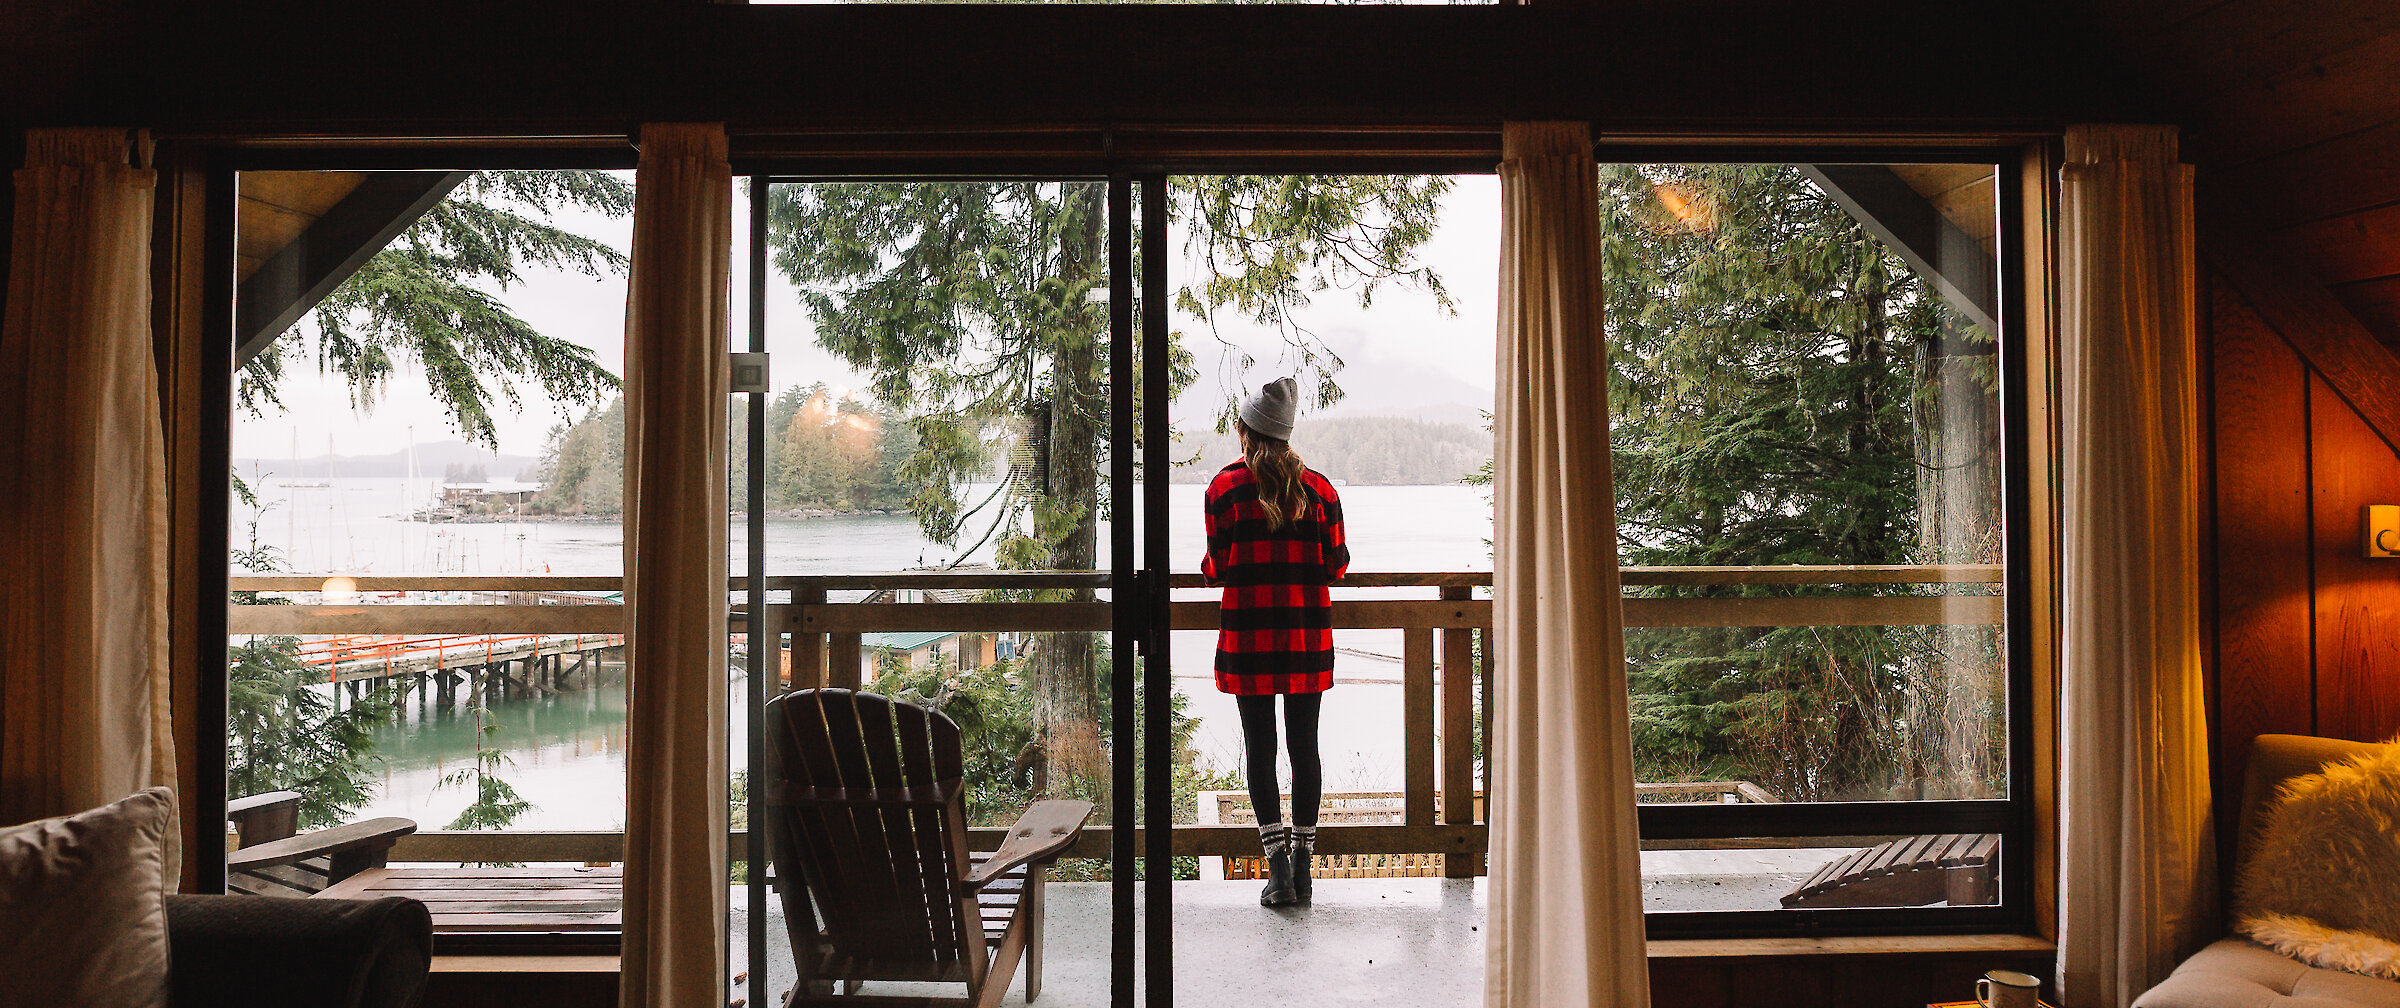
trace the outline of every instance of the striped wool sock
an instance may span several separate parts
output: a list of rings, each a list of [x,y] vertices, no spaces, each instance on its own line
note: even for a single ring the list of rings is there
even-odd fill
[[[1264,855],[1271,858],[1290,854],[1292,842],[1292,830],[1283,823],[1262,824],[1258,827]]]
[[[1305,857],[1313,855],[1316,836],[1316,826],[1295,826],[1290,828],[1290,842],[1292,852],[1298,856]]]

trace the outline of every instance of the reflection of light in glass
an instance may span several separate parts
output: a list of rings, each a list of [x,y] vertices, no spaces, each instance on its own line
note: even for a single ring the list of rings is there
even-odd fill
[[[326,579],[320,589],[323,603],[331,605],[347,605],[356,603],[358,589],[356,581],[351,577],[337,575]]]
[[[1670,183],[1658,183],[1653,185],[1654,194],[1664,208],[1689,230],[1696,233],[1708,233],[1714,230],[1714,209],[1686,187]]]

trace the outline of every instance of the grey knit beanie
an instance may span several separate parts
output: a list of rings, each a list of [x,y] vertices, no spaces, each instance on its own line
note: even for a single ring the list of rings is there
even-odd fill
[[[1238,415],[1242,423],[1258,434],[1288,442],[1294,429],[1298,405],[1298,388],[1295,379],[1286,377],[1266,383],[1257,395],[1246,398],[1241,405]]]

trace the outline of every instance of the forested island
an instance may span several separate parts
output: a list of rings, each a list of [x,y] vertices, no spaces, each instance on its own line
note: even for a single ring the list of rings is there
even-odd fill
[[[901,468],[918,447],[913,425],[888,408],[855,396],[837,397],[822,385],[794,386],[775,397],[767,411],[766,510],[783,517],[905,509],[910,492]],[[1333,479],[1360,485],[1450,485],[1481,469],[1490,460],[1491,433],[1466,424],[1435,423],[1395,417],[1353,417],[1310,421],[1296,446],[1309,465]],[[527,509],[535,515],[606,517],[622,511],[623,408],[621,399],[553,432],[537,470],[542,487]],[[1203,483],[1239,453],[1232,434],[1203,431],[1183,434],[1176,450],[1189,461],[1174,470],[1173,483]],[[747,427],[737,403],[733,420],[735,458],[745,453]],[[747,507],[746,487],[737,479],[731,489],[734,507]],[[992,469],[996,475],[1004,461],[1004,444],[994,443]]]
[[[852,396],[838,396],[819,384],[792,387],[774,397],[766,412],[766,511],[780,517],[889,510],[904,507],[910,491],[901,483],[901,466],[918,448],[913,427],[890,410]],[[620,514],[623,502],[623,405],[621,397],[573,424],[553,430],[538,470],[542,487],[528,508],[536,515],[601,517]],[[732,410],[733,458],[746,458],[748,423],[738,402]],[[731,488],[733,508],[748,507],[746,481],[736,479]]]

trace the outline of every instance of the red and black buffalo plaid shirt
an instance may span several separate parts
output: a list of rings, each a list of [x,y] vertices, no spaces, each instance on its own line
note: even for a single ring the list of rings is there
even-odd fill
[[[1208,553],[1201,566],[1205,578],[1224,585],[1215,669],[1217,686],[1223,692],[1246,695],[1323,692],[1332,686],[1333,656],[1329,583],[1343,576],[1350,561],[1338,495],[1324,476],[1310,469],[1301,478],[1314,499],[1306,513],[1271,531],[1258,500],[1258,483],[1244,461],[1225,466],[1208,487],[1204,506]]]

